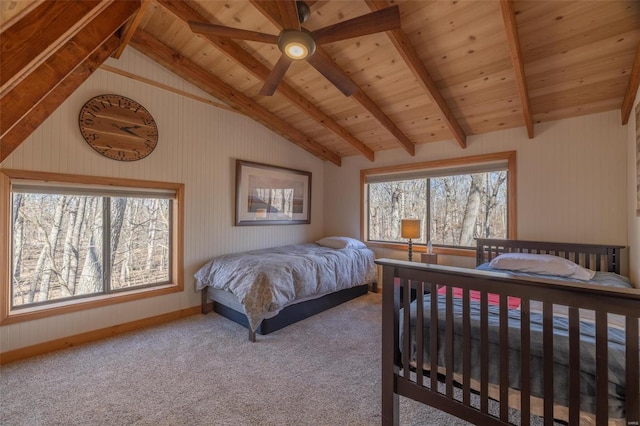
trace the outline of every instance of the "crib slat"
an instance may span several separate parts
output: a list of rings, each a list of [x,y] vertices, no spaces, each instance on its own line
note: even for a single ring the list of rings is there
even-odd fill
[[[606,312],[598,311],[596,313],[596,425],[607,425],[608,421],[608,341],[607,318]]]
[[[481,342],[481,359],[480,400],[481,413],[488,413],[488,401],[489,361],[488,314],[488,295],[486,291],[481,291],[481,334],[480,338]]]
[[[424,364],[424,327],[422,326],[424,323],[424,282],[420,281],[417,286],[416,293],[417,291],[416,314],[416,382],[418,386],[423,386]]]
[[[411,330],[410,323],[410,313],[411,289],[410,280],[402,279],[403,291],[403,311],[404,315],[403,322],[403,343],[402,364],[405,378],[408,378],[410,369],[410,340],[411,342],[410,334]]]
[[[553,425],[553,406],[554,402],[553,381],[554,372],[553,363],[553,318],[552,313],[553,305],[548,302],[543,302],[543,368],[544,372],[543,376],[544,384],[543,392],[544,396],[544,424],[549,426]]]
[[[452,287],[447,285],[446,294],[446,327],[445,331],[446,335],[445,340],[446,344],[445,351],[446,384],[446,396],[453,399],[453,374],[454,370],[453,361],[453,302]]]
[[[614,258],[616,258],[616,253],[618,252],[617,250],[613,248],[609,248],[606,255],[607,263],[605,270],[609,270],[614,269],[616,273],[619,273],[619,265]]]
[[[469,345],[463,345],[463,403],[468,406],[470,405],[470,387],[471,365],[471,337],[470,314],[470,293],[468,288],[463,289],[463,342],[469,342]]]
[[[508,325],[507,298],[506,294],[501,294],[500,297],[500,419],[504,421],[508,421],[508,410],[509,366]]]
[[[530,303],[529,299],[522,299],[520,308],[521,322],[521,397],[521,426],[530,426]]]
[[[434,282],[431,285],[431,302],[430,311],[431,313],[430,326],[430,384],[432,392],[437,392],[438,387],[437,385],[438,381],[437,366],[437,354],[438,340],[437,336],[438,326],[438,309],[437,286]]]
[[[580,335],[579,312],[578,308],[570,307],[569,310],[569,394],[569,424],[579,424],[580,402]]]
[[[627,397],[626,402],[627,424],[632,425],[636,425],[640,424],[640,384],[638,380],[638,372],[640,372],[639,349],[639,332],[638,319],[627,316],[626,321],[626,387]]]
[[[382,423],[387,425],[399,423],[399,396],[394,392],[395,384],[395,366],[400,365],[399,326],[399,318],[401,286],[395,282],[395,269],[387,267],[383,269],[383,282],[387,284],[382,286],[382,316],[388,320],[382,322],[382,349],[381,363],[382,367],[381,384],[381,395]]]

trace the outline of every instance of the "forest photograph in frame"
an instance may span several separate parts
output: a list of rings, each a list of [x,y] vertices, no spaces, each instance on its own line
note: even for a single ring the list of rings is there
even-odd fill
[[[236,160],[236,222],[236,226],[299,224],[310,224],[311,188],[311,172],[297,170],[241,160]]]

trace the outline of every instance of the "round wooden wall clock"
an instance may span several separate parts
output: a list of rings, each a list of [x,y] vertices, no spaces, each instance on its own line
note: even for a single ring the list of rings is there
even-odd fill
[[[92,148],[105,157],[120,161],[135,161],[146,157],[155,149],[158,139],[158,131],[155,121],[149,112],[137,102],[124,96],[109,94],[97,96],[87,101],[80,111],[79,120],[79,125],[83,138]]]

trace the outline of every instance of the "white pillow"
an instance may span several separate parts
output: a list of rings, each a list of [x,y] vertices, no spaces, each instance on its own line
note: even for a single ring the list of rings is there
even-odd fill
[[[366,248],[365,244],[359,240],[347,237],[330,236],[332,237],[325,237],[321,239],[316,241],[316,244],[331,248],[338,249],[355,249]]]
[[[496,269],[509,270],[556,276],[567,277],[582,280],[590,280],[595,276],[595,271],[586,269],[575,263],[567,259],[553,255],[525,253],[505,253],[494,258],[489,264],[490,267]]]

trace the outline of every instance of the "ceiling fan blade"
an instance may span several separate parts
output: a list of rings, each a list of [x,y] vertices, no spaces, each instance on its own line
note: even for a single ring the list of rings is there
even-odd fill
[[[194,33],[209,35],[226,38],[260,42],[277,44],[278,36],[269,34],[223,26],[219,25],[189,21],[189,26]]]
[[[321,51],[317,51],[316,53],[307,59],[308,63],[312,65],[317,70],[347,97],[351,95],[360,89],[356,83],[338,67],[334,64],[332,60]]]
[[[277,1],[278,9],[280,13],[283,25],[285,29],[294,29],[299,31],[301,27],[299,20],[298,12],[295,0],[281,0]]]
[[[328,43],[380,32],[387,31],[400,28],[400,16],[399,7],[397,5],[387,8],[319,29],[312,33],[317,44]]]
[[[266,96],[270,96],[274,94],[277,88],[281,82],[284,76],[292,61],[290,58],[285,55],[282,55],[272,70],[259,93],[261,95]]]

